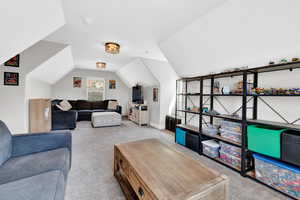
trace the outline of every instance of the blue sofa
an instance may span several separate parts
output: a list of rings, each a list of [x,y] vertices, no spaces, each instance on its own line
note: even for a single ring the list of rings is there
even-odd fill
[[[30,134],[12,135],[4,122],[0,121],[0,200],[64,200],[65,188],[69,171],[71,167],[72,138],[71,137],[71,132]]]

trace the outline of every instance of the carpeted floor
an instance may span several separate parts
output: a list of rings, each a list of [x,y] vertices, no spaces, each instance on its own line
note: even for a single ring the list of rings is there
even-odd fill
[[[221,165],[183,147],[174,143],[174,139],[172,135],[166,133],[155,129],[143,127],[141,128],[128,121],[124,121],[120,127],[99,128],[95,129],[91,127],[90,122],[82,122],[78,123],[78,128],[73,133],[73,156],[72,169],[69,176],[66,194],[66,200],[125,200],[120,188],[113,175],[113,144],[149,138],[158,138],[163,142],[169,144],[178,150],[188,155],[210,167],[226,175],[230,178],[230,200],[284,200],[289,198],[285,197],[278,193],[247,178],[243,178],[237,173]]]

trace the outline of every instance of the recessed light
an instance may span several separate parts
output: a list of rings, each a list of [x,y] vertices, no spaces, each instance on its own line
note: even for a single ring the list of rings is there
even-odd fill
[[[106,63],[104,62],[97,62],[96,65],[97,68],[100,69],[105,69],[106,67]]]
[[[105,45],[105,51],[108,53],[112,54],[116,54],[120,53],[120,45],[118,43],[112,42],[106,42]]]

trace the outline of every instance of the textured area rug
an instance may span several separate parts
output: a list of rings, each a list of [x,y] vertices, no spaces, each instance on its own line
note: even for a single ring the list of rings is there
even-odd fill
[[[139,127],[131,122],[127,121],[123,121],[121,126],[117,127],[97,128],[92,128],[89,122],[80,122],[77,129],[73,131],[73,158],[72,167],[68,181],[66,195],[66,200],[123,200],[125,199],[119,186],[113,175],[113,150],[114,144],[149,138],[156,138],[195,159],[209,167],[214,169],[226,175],[230,178],[230,200],[284,200],[288,198],[270,189],[247,178],[241,177],[238,173],[227,168],[179,145],[174,143],[174,137],[171,135],[156,129],[145,127]]]

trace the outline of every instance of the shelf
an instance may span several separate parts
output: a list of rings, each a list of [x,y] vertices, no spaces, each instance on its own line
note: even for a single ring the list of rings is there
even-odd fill
[[[219,158],[213,158],[204,154],[201,154],[204,156],[221,164],[226,166],[227,167],[228,167],[236,171],[240,172],[241,170],[241,168],[239,167],[234,166],[229,164],[230,163],[225,162]]]
[[[196,114],[200,114],[200,112],[193,111],[189,110],[178,110],[176,111],[189,113]]]
[[[270,188],[271,189],[275,190],[280,193],[287,196],[291,197],[293,199],[298,199],[297,197],[291,196],[291,195],[284,192],[274,187],[267,184],[256,178],[255,171],[250,171],[246,173],[246,175],[247,177],[256,181],[259,183],[264,185]]]
[[[199,128],[195,126],[190,125],[178,124],[177,127],[188,130],[198,133],[199,133]]]
[[[241,122],[243,120],[240,118],[238,118],[227,115],[221,115],[223,114],[217,115],[212,115],[207,113],[203,113],[204,116],[213,117],[220,118],[233,121],[237,122]]]
[[[241,94],[203,94],[203,96],[244,96]]]
[[[283,123],[271,121],[263,120],[253,120],[249,119],[248,121],[247,119],[248,124],[255,124],[271,126],[287,129],[298,131],[300,131],[300,125],[290,124]]]
[[[258,96],[265,97],[263,96],[270,97],[300,97],[300,95],[298,94],[280,94],[276,95],[270,94],[250,94],[246,96],[252,96],[256,97],[254,96],[260,97]]]
[[[236,146],[241,147],[241,143],[233,141],[229,139],[223,137],[219,135],[215,135],[215,136],[207,134],[201,133],[201,134],[211,138],[215,139],[228,143],[232,144]]]
[[[176,95],[180,96],[199,96],[202,94],[198,93],[180,93]]]

